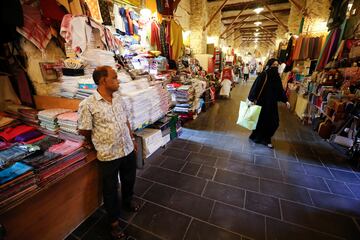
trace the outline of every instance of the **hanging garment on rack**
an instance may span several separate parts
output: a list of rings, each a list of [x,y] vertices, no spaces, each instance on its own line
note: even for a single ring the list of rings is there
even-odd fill
[[[167,23],[166,21],[162,21],[160,28],[160,33],[161,49],[162,55],[168,58],[169,58],[169,45],[167,41],[166,36]]]
[[[96,21],[100,23],[102,23],[103,22],[100,11],[99,2],[96,0],[85,0],[91,13],[92,18]]]
[[[331,60],[335,53],[337,49],[340,36],[341,32],[341,29],[337,28],[337,29],[331,31],[331,33],[330,33],[327,41],[325,46],[323,47],[323,51],[318,63],[317,70],[322,70],[329,61],[330,60]]]
[[[106,0],[99,0],[99,4],[102,20],[103,18],[103,24],[106,25],[112,25],[109,9],[108,4]]]
[[[157,5],[157,9],[160,14],[165,15],[173,15],[173,6],[174,0],[156,0]]]
[[[170,23],[170,31],[171,31],[170,35],[171,40],[170,44],[172,48],[172,60],[173,60],[177,61],[180,56],[181,58],[183,51],[183,43],[182,30],[181,26],[172,19]]]
[[[38,8],[33,7],[29,5],[23,4],[25,5],[22,5],[24,16],[24,23],[23,27],[17,27],[17,32],[18,32],[24,37],[31,42],[38,48],[43,51],[46,47],[50,41],[51,37],[51,31],[49,27],[42,21],[40,11]]]
[[[114,20],[115,28],[121,32],[125,34],[126,33],[125,24],[125,23],[121,15],[120,14],[120,9],[117,4],[114,4],[113,11],[114,16]]]
[[[154,20],[151,24],[151,41],[150,39],[151,47],[152,45],[155,49],[156,50],[161,51],[160,33],[160,30],[158,25]]]
[[[124,23],[124,26],[126,35],[130,35],[129,23],[126,15],[126,11],[125,8],[120,8],[119,11],[121,17]]]
[[[128,10],[126,10],[126,16],[128,23],[129,28],[129,32],[128,35],[134,35],[134,29],[133,22],[130,16],[130,11]]]
[[[59,5],[56,0],[40,0],[40,4],[39,4],[43,18],[44,21],[49,25],[50,25],[55,22],[61,22],[64,16],[64,15],[68,13],[65,9],[60,6]]]
[[[346,17],[347,8],[348,6],[349,0],[332,0],[330,10],[331,11],[330,14],[327,25],[330,31],[338,27],[342,24]]]
[[[133,28],[134,34],[138,35],[139,29],[139,23],[138,25],[139,16],[136,12],[131,10],[129,13],[131,19],[133,24]]]
[[[292,59],[296,60],[299,59],[300,54],[303,40],[303,36],[300,36],[297,40],[295,45],[295,49],[294,50]]]

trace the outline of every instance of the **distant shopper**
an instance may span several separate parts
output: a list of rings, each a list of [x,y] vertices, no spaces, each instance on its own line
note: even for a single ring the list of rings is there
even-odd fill
[[[119,87],[116,71],[108,66],[102,66],[96,68],[93,73],[93,78],[98,87],[95,94],[82,101],[79,108],[79,128],[82,135],[86,136],[88,140],[92,142],[97,152],[97,157],[99,161],[99,167],[101,174],[103,190],[103,198],[105,209],[108,213],[111,224],[111,234],[116,239],[125,238],[118,219],[120,212],[118,194],[118,177],[120,173],[121,182],[122,202],[123,206],[131,211],[139,211],[139,205],[132,201],[136,176],[136,157],[135,159],[136,145],[135,140],[130,128],[130,125],[127,119],[128,114],[120,96],[115,94]]]
[[[220,96],[229,97],[230,95],[231,88],[234,82],[235,76],[232,68],[230,65],[226,65],[228,66],[225,66],[221,74],[221,78],[220,76],[221,81],[221,85]]]
[[[277,59],[270,59],[266,65],[265,70],[258,76],[253,85],[249,93],[248,100],[250,104],[255,104],[262,106],[262,107],[258,122],[257,127],[252,133],[249,138],[256,143],[260,143],[266,145],[270,148],[274,148],[271,142],[271,139],[279,126],[278,101],[286,103],[288,109],[290,108],[290,104],[287,99],[286,94],[282,86],[282,83],[278,72],[278,68],[279,64]],[[262,87],[264,89],[261,91]]]
[[[263,71],[263,67],[261,62],[259,62],[257,66],[256,71],[257,75],[261,75],[259,74]]]
[[[249,78],[250,70],[249,64],[246,64],[246,67],[245,65],[243,69],[244,79],[245,84],[247,82]]]

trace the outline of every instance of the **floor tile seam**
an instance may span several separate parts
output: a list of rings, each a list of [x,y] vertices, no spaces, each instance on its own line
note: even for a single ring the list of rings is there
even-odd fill
[[[315,205],[311,196],[309,197],[314,205],[310,205],[305,203],[299,202],[292,200],[291,200],[280,198],[279,197],[280,201],[284,201],[292,203],[299,205],[302,205],[306,207],[313,208],[317,210],[323,211],[329,213],[342,216],[348,218],[358,217],[358,216],[346,214],[339,211],[335,211],[327,208],[323,208]]]
[[[133,223],[129,224],[128,224],[126,228],[124,228],[124,231],[126,231],[126,230],[129,226],[133,226],[145,232],[158,238],[162,240],[166,240],[168,239],[164,238],[161,236],[146,229],[145,229],[138,225]]]
[[[204,187],[200,195],[201,196],[203,197],[209,182],[209,180],[206,180],[205,186]]]
[[[348,183],[344,182],[345,185],[348,189],[353,195],[357,200],[360,200],[360,197],[357,197],[357,196],[353,190],[347,185],[351,183]],[[359,185],[360,188],[360,184],[356,184]]]
[[[196,220],[209,225],[220,229],[226,232],[228,232],[241,237],[241,238],[244,237],[251,239],[253,238],[250,238],[245,235],[238,233],[226,228],[222,227],[211,222],[210,221],[211,217],[213,213],[214,207],[215,209],[216,202],[214,202],[214,204],[211,214],[209,218],[209,221],[203,221],[205,220],[195,218],[193,219],[197,219]]]
[[[189,174],[182,172],[177,171],[170,169],[165,168],[160,166],[154,166],[152,167],[160,168],[160,169],[169,171],[175,173],[182,174],[187,176],[194,177],[201,180],[204,180],[204,178],[199,177]],[[148,180],[147,178],[144,179]],[[155,180],[150,180],[153,181]]]
[[[360,222],[356,221],[356,219],[354,218],[352,219],[355,224],[357,226],[359,233],[360,231]]]
[[[302,228],[318,233],[326,235],[330,237],[339,239],[340,240],[346,240],[346,239],[340,236],[336,235],[326,232],[321,231],[317,229],[316,229],[306,226],[296,223],[289,221],[284,219],[284,220],[281,221],[281,222],[294,226]]]
[[[308,189],[312,190],[321,191],[323,191],[318,189],[317,189],[309,187],[308,187],[301,185],[296,185],[296,184],[285,181],[281,181],[274,179],[262,177],[259,177],[261,181],[261,179],[268,181],[277,182],[275,183],[280,183],[293,186],[296,187]],[[331,192],[327,192],[325,193],[329,193]]]
[[[184,233],[183,236],[182,240],[185,240],[186,237],[192,223],[194,218],[191,218],[188,224],[187,228]]]
[[[150,200],[142,198],[142,200],[146,202],[146,203],[150,203],[159,207],[163,208],[167,210],[178,214],[189,218],[192,219],[192,218],[198,220],[202,220],[199,218],[186,213],[179,210],[174,209],[167,206],[163,205],[159,203],[154,202]]]
[[[348,200],[356,200],[360,201],[360,199],[358,199],[355,195],[351,197],[346,195],[343,195],[335,193],[332,192],[330,188],[330,192],[327,192],[319,190],[310,189],[308,190],[312,191],[328,194],[336,196],[334,197],[339,197],[344,198]]]

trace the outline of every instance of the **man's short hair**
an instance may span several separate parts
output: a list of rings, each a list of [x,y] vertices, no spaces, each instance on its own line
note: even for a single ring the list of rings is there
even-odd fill
[[[109,68],[112,68],[109,66],[101,66],[97,67],[94,71],[92,75],[93,77],[93,79],[96,85],[99,85],[100,80],[102,77],[106,77],[108,76],[108,72]]]

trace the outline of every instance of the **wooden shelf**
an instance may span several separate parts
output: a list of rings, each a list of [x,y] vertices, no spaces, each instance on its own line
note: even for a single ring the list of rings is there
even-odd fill
[[[40,110],[41,109],[60,108],[70,109],[76,111],[77,111],[81,100],[76,99],[72,99],[60,97],[46,96],[35,95],[34,98],[36,106],[36,108]]]

